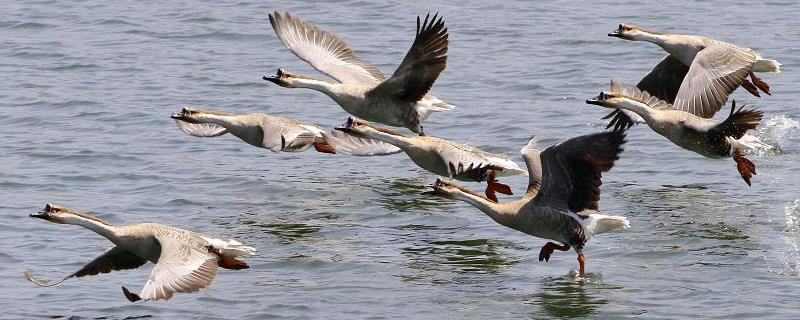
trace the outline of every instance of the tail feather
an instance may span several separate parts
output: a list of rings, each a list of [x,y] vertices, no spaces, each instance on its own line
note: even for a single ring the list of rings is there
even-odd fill
[[[781,64],[775,60],[765,59],[761,59],[756,61],[753,67],[753,71],[758,72],[779,73],[781,72],[780,68]]]
[[[755,129],[763,118],[763,112],[755,109],[744,109],[744,105],[736,110],[736,104],[734,99],[732,106],[730,115],[722,122],[710,130],[713,131],[722,136],[727,136],[732,137],[735,139],[740,139],[750,130]]]
[[[620,216],[605,216],[598,219],[594,234],[598,234],[610,231],[617,229],[627,229],[631,227],[629,221],[626,217]]]

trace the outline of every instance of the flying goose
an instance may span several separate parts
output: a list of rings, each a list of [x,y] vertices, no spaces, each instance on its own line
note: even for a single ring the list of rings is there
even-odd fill
[[[260,113],[237,115],[225,112],[202,110],[197,108],[185,107],[180,112],[171,115],[180,129],[186,134],[197,137],[214,137],[230,133],[251,145],[268,149],[274,152],[302,152],[313,146],[317,151],[325,153],[338,153],[359,156],[390,154],[400,152],[399,148],[377,140],[358,138],[336,131],[328,133],[319,127],[303,123],[291,118],[278,117]]]
[[[431,173],[463,181],[487,181],[486,196],[493,201],[498,201],[495,192],[512,195],[511,187],[498,182],[495,178],[501,176],[526,175],[528,173],[504,155],[489,153],[468,145],[455,143],[444,139],[428,136],[405,136],[394,130],[376,127],[364,121],[350,117],[346,124],[334,128],[358,137],[380,140],[395,146],[407,154],[415,164]]]
[[[237,257],[253,255],[256,250],[231,239],[223,240],[160,224],[146,223],[122,226],[117,226],[91,215],[53,204],[47,204],[44,209],[29,216],[42,219],[55,223],[79,225],[95,232],[111,241],[115,245],[77,271],[57,281],[40,280],[35,278],[29,273],[24,273],[27,279],[37,285],[45,287],[55,286],[72,277],[80,277],[120,270],[135,269],[150,261],[155,265],[147,281],[139,294],[133,293],[123,286],[123,293],[129,301],[169,299],[177,292],[195,292],[210,285],[219,268],[237,270],[250,268],[246,262],[236,259]]]
[[[433,190],[426,193],[447,198],[464,201],[478,208],[499,224],[536,237],[552,240],[561,243],[547,242],[540,250],[539,261],[548,261],[554,250],[567,251],[572,247],[578,255],[579,277],[585,277],[585,258],[583,252],[584,247],[592,236],[620,228],[629,229],[629,222],[626,217],[605,215],[598,211],[600,195],[601,173],[609,171],[622,150],[625,134],[619,131],[611,131],[573,138],[548,148],[541,152],[536,149],[535,139],[531,139],[521,151],[529,172],[529,181],[528,190],[522,198],[515,201],[500,203],[490,200],[461,186],[438,179],[430,186]]]
[[[290,14],[275,12],[269,15],[269,19],[278,37],[286,47],[301,59],[311,64],[314,68],[339,82],[335,82],[293,74],[279,68],[275,76],[264,76],[263,79],[287,88],[310,88],[324,93],[334,100],[346,111],[352,115],[370,121],[398,127],[405,127],[423,136],[423,129],[420,123],[428,117],[431,112],[451,110],[453,106],[427,93],[446,65],[448,40],[447,30],[441,17],[426,15],[423,23],[418,16],[416,37],[408,53],[392,76],[386,79],[378,69],[356,57],[351,48],[339,37]]]
[[[631,24],[620,24],[617,29],[607,35],[627,40],[651,42],[663,48],[668,54],[637,86],[641,89],[673,105],[677,109],[692,113],[703,118],[710,118],[725,105],[729,95],[741,85],[753,95],[760,96],[758,90],[771,94],[769,85],[754,74],[756,72],[780,73],[780,62],[762,58],[756,51],[729,43],[706,37],[694,35],[670,34],[648,30]],[[615,126],[615,129],[625,129],[635,123],[618,111],[614,111],[605,118],[615,117],[608,126]],[[747,80],[748,75],[752,81]]]
[[[756,128],[763,116],[762,112],[754,109],[736,108],[735,100],[732,104],[730,113],[724,121],[719,122],[679,109],[672,105],[651,95],[647,92],[631,86],[623,86],[612,80],[610,91],[600,93],[596,98],[587,99],[586,103],[623,110],[631,120],[640,123],[646,123],[652,130],[665,137],[680,147],[710,158],[720,158],[733,157],[737,164],[737,168],[746,183],[751,186],[751,177],[756,174],[754,164],[742,154],[757,151],[768,150],[772,147],[762,142],[754,136],[747,134],[749,130]]]

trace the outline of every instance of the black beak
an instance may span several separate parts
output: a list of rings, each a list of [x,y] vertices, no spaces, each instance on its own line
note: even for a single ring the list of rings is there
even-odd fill
[[[39,218],[41,219],[48,220],[49,217],[48,210],[50,208],[46,207],[38,212],[32,213],[29,215],[30,217]]]
[[[263,76],[262,79],[276,84],[280,84],[280,79],[278,76],[272,75],[270,76]]]
[[[169,116],[173,119],[183,119],[183,114],[181,113],[173,113]]]
[[[347,133],[351,133],[353,132],[352,128],[354,127],[355,123],[355,118],[351,116],[347,119],[346,123],[336,127],[333,129],[338,130]]]
[[[269,81],[276,84],[281,84],[281,79],[284,74],[284,70],[279,68],[276,72],[276,74],[275,75],[265,76],[262,77],[263,80]]]
[[[614,37],[621,38],[621,34],[619,29],[617,29],[610,33],[608,33],[609,38],[610,37]]]
[[[587,99],[586,102],[587,104],[598,105],[602,106],[603,104],[603,99],[602,94],[598,96],[593,98]]]
[[[435,183],[433,184],[428,184],[423,187],[427,188],[431,188],[433,190],[429,190],[422,193],[424,195],[437,195],[438,193],[436,189],[436,185]],[[439,180],[437,178],[437,184]]]

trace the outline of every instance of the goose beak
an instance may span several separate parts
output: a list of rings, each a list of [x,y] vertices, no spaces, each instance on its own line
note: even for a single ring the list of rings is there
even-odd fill
[[[38,218],[46,220],[49,220],[49,215],[46,208],[41,210],[30,214],[29,216],[31,217]]]
[[[283,85],[283,81],[281,79],[283,76],[285,72],[284,70],[279,68],[276,72],[276,74],[274,75],[266,76],[262,77],[262,79],[279,85]]]
[[[615,37],[620,38],[622,37],[620,32],[618,31],[620,30],[614,30],[613,32],[609,33],[608,34],[609,37]]]
[[[599,96],[591,98],[586,100],[586,103],[589,104],[603,106],[603,100],[602,95],[599,95]]]
[[[355,124],[355,118],[353,117],[348,117],[347,121],[343,124],[336,127],[333,129],[347,133],[352,133],[354,132],[353,128]]]
[[[280,84],[280,79],[278,76],[274,75],[269,75],[271,76],[263,76],[262,79],[276,84]]]
[[[173,113],[169,116],[173,119],[183,119],[183,117],[184,117],[182,113]]]
[[[438,195],[439,193],[439,189],[442,183],[442,182],[441,178],[437,178],[435,182],[431,184],[428,184],[424,187],[429,188],[433,189],[422,193],[424,195]]]

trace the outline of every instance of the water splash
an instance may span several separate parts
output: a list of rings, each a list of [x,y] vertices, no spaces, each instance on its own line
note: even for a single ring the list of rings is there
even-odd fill
[[[784,257],[784,263],[788,274],[795,276],[800,275],[800,199],[798,199],[785,207],[785,217],[786,227],[784,231],[787,233],[786,238],[787,243],[790,247],[790,251]]]
[[[800,122],[785,115],[775,115],[762,122],[762,125],[756,130],[756,136],[766,143],[776,147],[781,150],[793,149],[798,146],[787,144],[796,141],[799,136],[800,138]]]

